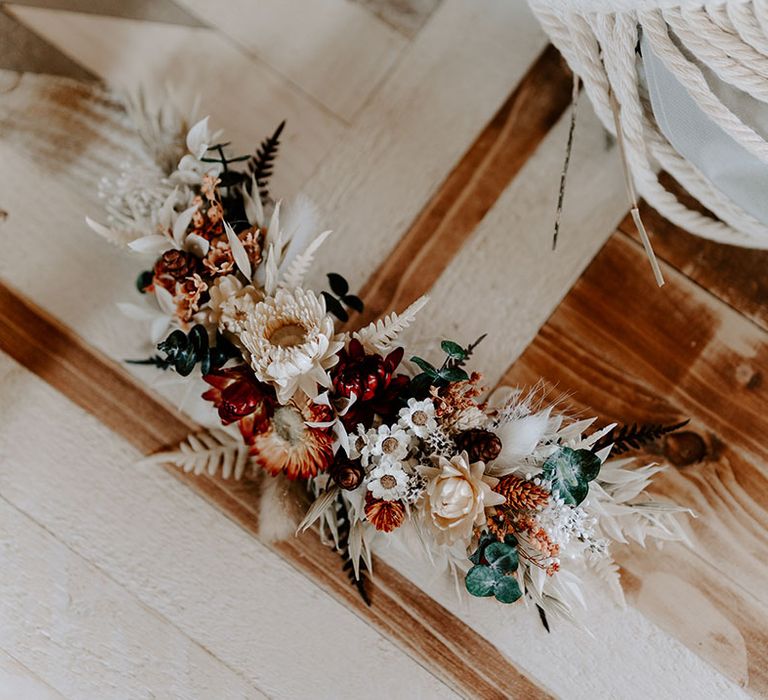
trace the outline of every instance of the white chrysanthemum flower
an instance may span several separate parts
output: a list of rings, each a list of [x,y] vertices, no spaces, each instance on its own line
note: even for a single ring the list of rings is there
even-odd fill
[[[234,275],[219,277],[210,289],[211,297],[209,304],[211,311],[211,320],[216,318],[220,330],[230,332],[238,336],[246,330],[247,322],[257,304],[263,300],[263,294],[253,286],[243,287]]]
[[[278,402],[285,404],[299,389],[312,399],[318,395],[317,385],[328,388],[332,385],[327,371],[338,362],[337,352],[344,346],[343,339],[335,334],[333,318],[326,313],[324,301],[312,292],[298,288],[288,290],[281,287],[275,295],[253,305],[238,337],[250,354],[250,364],[259,380],[273,385],[277,392]]]
[[[397,424],[392,426],[382,425],[375,429],[370,429],[366,435],[366,443],[360,449],[363,465],[367,466],[371,463],[383,458],[393,461],[401,461],[407,457],[411,440],[410,436]]]
[[[437,429],[437,423],[435,417],[435,410],[434,405],[430,399],[425,399],[421,401],[412,398],[408,400],[407,406],[399,411],[400,420],[398,422],[400,426],[422,439]]]
[[[367,488],[375,498],[389,501],[401,499],[408,492],[409,478],[400,462],[385,459],[369,473]]]

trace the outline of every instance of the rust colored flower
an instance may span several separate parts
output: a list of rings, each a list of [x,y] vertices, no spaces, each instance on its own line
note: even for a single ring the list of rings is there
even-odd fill
[[[189,322],[199,309],[202,294],[207,291],[208,285],[202,279],[199,274],[196,273],[191,276],[187,277],[184,281],[176,284],[174,298],[177,308],[177,314],[180,320],[185,323]]]
[[[346,349],[342,349],[339,354],[339,361],[332,373],[333,386],[336,396],[350,398],[354,393],[356,401],[342,419],[348,429],[354,429],[359,423],[369,428],[376,413],[385,419],[394,419],[400,407],[399,399],[409,382],[409,378],[403,374],[394,375],[395,371],[402,359],[404,352],[403,348],[398,348],[385,357],[375,353],[366,353],[361,343],[353,338]]]
[[[365,514],[367,519],[377,530],[389,533],[401,525],[404,519],[405,513],[405,508],[402,502],[398,501],[387,501],[374,498],[370,492],[367,492],[365,502]]]
[[[356,460],[349,460],[342,458],[338,458],[329,469],[329,473],[334,482],[341,488],[347,490],[353,490],[357,488],[362,481],[364,474],[364,470],[361,463]]]
[[[327,469],[333,460],[333,435],[328,429],[310,427],[307,422],[318,423],[330,421],[331,413],[327,407],[313,403],[302,394],[298,394],[289,404],[277,406],[267,422],[266,429],[255,434],[251,442],[251,454],[255,463],[273,475],[283,472],[289,480],[308,479]]]
[[[238,238],[242,243],[249,258],[250,262],[254,269],[258,266],[262,259],[262,236],[258,227],[254,226],[239,233]]]
[[[255,378],[251,369],[246,364],[235,367],[215,370],[202,377],[212,387],[201,396],[205,399],[212,402],[216,408],[223,424],[227,425],[237,421],[242,434],[248,444],[252,443],[254,435],[268,428],[268,422],[273,410],[274,393],[268,386],[261,383]]]
[[[206,270],[213,276],[219,276],[231,273],[234,269],[235,265],[235,261],[229,245],[225,240],[217,240],[212,243],[202,263]]]
[[[190,253],[180,250],[172,249],[164,252],[156,262],[153,271],[155,284],[160,284],[173,294],[176,292],[176,282],[182,282],[197,271],[199,262],[197,257]]]

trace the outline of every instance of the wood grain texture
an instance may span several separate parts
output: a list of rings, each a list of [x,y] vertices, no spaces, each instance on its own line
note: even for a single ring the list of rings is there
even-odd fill
[[[641,215],[648,230],[652,232],[654,248],[657,254],[692,280],[768,331],[768,274],[768,251],[751,249],[715,243],[688,233],[672,224],[645,203],[641,202]],[[668,175],[662,173],[662,181],[665,187],[673,192],[689,207],[707,213],[695,199],[680,189]],[[618,228],[632,237],[639,236],[629,214]]]
[[[312,533],[300,540],[279,543],[273,546],[300,570],[308,574],[328,592],[355,610],[368,622],[461,694],[482,697],[548,697],[547,693],[527,678],[477,633],[428,598],[413,585],[382,563],[374,565],[382,584],[375,587],[373,608],[366,607],[350,587],[337,559]],[[116,364],[87,347],[80,339],[5,285],[0,285],[0,348],[146,454],[179,442],[194,426],[162,402],[148,395]],[[258,536],[259,496],[240,486],[205,476],[196,477],[168,468],[178,477],[250,532]]]
[[[176,0],[180,5],[220,31],[249,54],[259,58],[285,77],[330,112],[349,123],[379,86],[406,46],[408,40],[377,17],[350,0],[267,0],[229,0],[225,3],[212,3],[206,0]]]
[[[634,602],[649,617],[707,659],[729,677],[759,695],[768,693],[765,629],[768,624],[768,575],[761,563],[768,555],[768,451],[762,438],[768,428],[765,410],[768,388],[763,379],[768,367],[767,333],[672,268],[664,266],[668,284],[659,291],[645,268],[641,247],[621,232],[614,235],[504,379],[505,384],[525,384],[544,376],[553,393],[572,395],[572,405],[590,415],[601,415],[604,421],[670,422],[690,416],[690,433],[704,445],[704,460],[668,470],[654,485],[655,492],[693,509],[700,516],[689,523],[693,546],[669,545],[662,551],[641,552],[636,548],[617,551],[617,559],[625,570]],[[656,447],[661,458],[672,454],[673,443],[668,441]]]
[[[0,526],[4,533],[13,533],[13,538],[2,545],[3,568],[0,572],[0,646],[11,649],[26,668],[34,668],[40,679],[26,677],[5,666],[0,655],[0,698],[12,700],[64,697],[86,700],[143,700],[149,688],[156,697],[210,698],[223,697],[246,700],[266,697],[262,692],[128,593],[125,589],[60,542],[37,523],[0,498]]]
[[[66,77],[83,81],[95,81],[97,76],[26,27],[0,5],[0,69],[22,72],[42,73]]]
[[[143,90],[150,104],[159,105],[171,98],[189,111],[196,98],[200,97],[199,118],[210,114],[215,128],[223,128],[237,153],[248,153],[284,119],[287,125],[273,186],[288,197],[294,194],[338,142],[345,128],[341,122],[262,62],[248,55],[212,29],[12,5],[7,7],[16,19],[108,84],[113,92]],[[3,98],[3,103],[11,106],[26,119],[26,129],[46,129],[45,121],[36,119],[28,101],[23,107],[25,96],[35,100],[26,90],[37,88],[44,103],[46,92],[64,92],[63,84],[25,75],[21,87]],[[101,174],[114,172],[128,153],[101,168]],[[101,136],[108,139],[111,122],[101,126]],[[104,99],[105,92],[95,94],[95,102]],[[98,150],[100,143],[97,139],[88,149]],[[69,136],[78,139],[79,133],[70,129]],[[74,108],[71,117],[80,121]],[[237,90],[231,89],[234,81],[239,85]],[[59,143],[66,147],[68,138]]]
[[[64,696],[44,682],[40,678],[7,652],[0,650],[0,699],[5,700],[14,700],[18,698],[30,698],[36,700],[64,700]]]
[[[204,682],[195,682],[197,668],[184,665],[185,648],[196,644],[271,698],[337,697],[339,677],[345,677],[343,696],[363,696],[373,683],[384,695],[398,697],[412,691],[429,699],[456,697],[448,688],[362,620],[326,594],[282,558],[163,469],[137,465],[141,452],[5,354],[0,352],[0,398],[2,461],[0,488],[3,498],[42,527],[72,554],[99,570],[125,592],[107,613],[103,606],[95,608],[102,618],[128,616],[144,634],[178,640],[169,648],[169,677],[188,693],[169,693],[161,697],[224,698]],[[102,665],[91,664],[90,683],[106,683],[111,666],[118,672],[129,664],[122,657],[119,643],[98,645],[78,607],[69,615],[63,613],[38,629],[56,640],[67,634],[84,658],[98,656]],[[11,581],[6,611],[9,631],[25,630],[24,605],[12,603],[26,590],[24,601],[38,597],[43,608],[78,596],[78,578],[50,575],[56,589],[30,578],[31,588],[14,589],[14,567],[1,570]],[[33,670],[46,673],[46,653],[52,656],[50,665],[66,668],[69,646],[42,645],[31,634],[27,660]],[[154,629],[130,611],[136,602],[152,613]],[[23,543],[27,527],[18,520],[10,532]],[[349,668],[367,668],[367,674],[347,674]]]
[[[570,103],[570,75],[558,52],[550,44],[533,64],[516,88],[476,139],[390,253],[360,291],[366,305],[364,312],[354,318],[354,325],[365,324],[391,311],[401,311],[410,303],[429,290],[507,186],[527,161]]]
[[[352,0],[367,9],[387,24],[408,38],[413,38],[427,21],[442,0]]]

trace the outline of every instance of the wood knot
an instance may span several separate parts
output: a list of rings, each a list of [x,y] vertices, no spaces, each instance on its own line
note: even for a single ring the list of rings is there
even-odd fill
[[[680,467],[689,465],[703,460],[707,453],[707,447],[703,438],[695,432],[689,431],[682,431],[665,436],[664,442],[663,452],[667,460],[676,466]]]

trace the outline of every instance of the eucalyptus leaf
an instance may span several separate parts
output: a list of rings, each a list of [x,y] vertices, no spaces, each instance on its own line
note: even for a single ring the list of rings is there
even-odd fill
[[[455,342],[447,340],[443,340],[441,343],[441,348],[447,355],[453,359],[464,360],[467,356],[465,349]]]
[[[443,380],[450,383],[465,381],[469,379],[469,376],[466,371],[459,367],[447,367],[449,368],[441,369],[438,373],[438,377]]]
[[[437,377],[437,371],[435,367],[431,364],[425,360],[417,356],[413,356],[410,360],[431,377]]]
[[[328,273],[327,276],[331,289],[337,296],[342,297],[349,292],[349,286],[347,280],[341,275],[337,273]]]
[[[543,466],[543,477],[552,482],[552,491],[561,498],[567,504],[575,506],[580,504],[587,496],[589,489],[589,482],[595,479],[600,471],[601,463],[599,457],[589,450],[574,450],[567,447],[563,447],[547,459]]]
[[[510,604],[519,599],[522,595],[517,579],[512,576],[501,576],[496,582],[494,588],[494,595],[499,602]]]
[[[364,307],[362,300],[356,295],[351,295],[347,294],[342,297],[342,301],[349,307],[355,311],[359,313],[363,311]]]
[[[484,556],[491,568],[505,574],[513,572],[518,568],[518,554],[516,548],[501,542],[493,542],[486,547],[484,551]]]
[[[476,565],[468,572],[465,580],[465,584],[468,592],[474,596],[481,597],[492,596],[497,583],[498,575],[490,567],[482,565]]]
[[[338,300],[330,294],[324,291],[321,294],[325,301],[327,310],[338,318],[341,322],[346,322],[349,317],[346,311]]]

